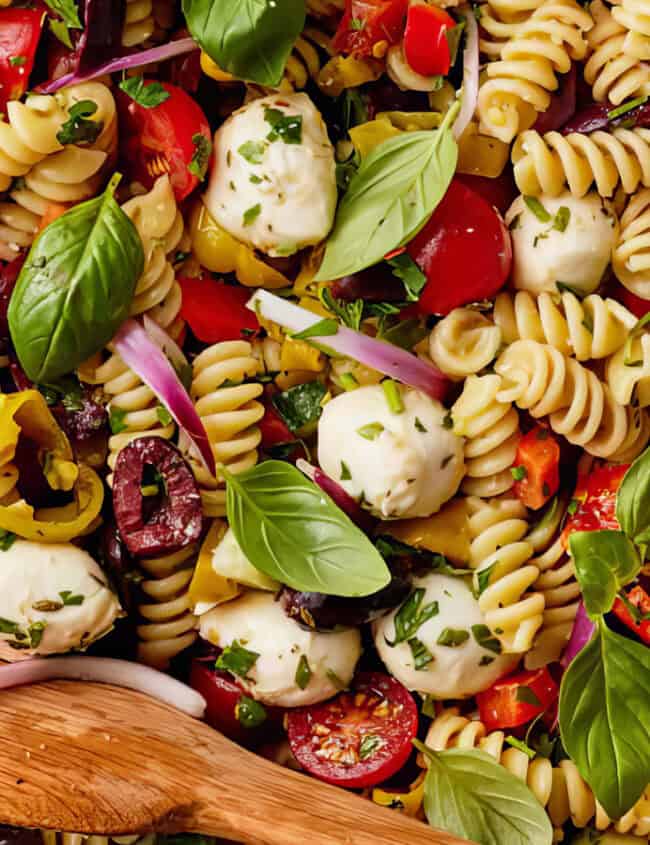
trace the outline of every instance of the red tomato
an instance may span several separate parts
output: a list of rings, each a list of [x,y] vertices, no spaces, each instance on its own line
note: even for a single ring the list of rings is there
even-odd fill
[[[620,597],[616,598],[613,608],[613,613],[645,643],[650,645],[650,597],[641,586],[634,586],[627,595],[627,604]]]
[[[259,421],[258,426],[262,435],[262,447],[268,448],[282,443],[286,443],[295,440],[295,436],[293,434],[272,406],[266,405],[264,417]]]
[[[558,491],[560,479],[559,475],[560,447],[558,441],[547,427],[538,425],[520,439],[513,468],[513,475],[516,480],[514,492],[523,504],[532,509],[539,509]]]
[[[239,340],[245,335],[259,331],[260,327],[255,313],[245,307],[251,296],[251,292],[245,288],[226,284],[208,277],[184,277],[179,279],[183,294],[181,316],[186,320],[196,337],[204,343],[212,343],[230,340]]]
[[[628,308],[636,317],[641,318],[650,311],[650,300],[643,299],[630,291],[618,282],[611,294],[611,296]]]
[[[287,715],[287,731],[292,752],[302,767],[321,780],[348,788],[363,788],[372,786],[389,778],[405,764],[412,750],[412,740],[416,736],[418,725],[418,711],[413,697],[397,680],[379,672],[361,673],[355,680],[352,690],[344,692],[327,702],[291,711]]]
[[[512,250],[509,232],[497,211],[480,196],[458,180],[453,179],[445,196],[421,231],[408,245],[407,251],[429,279],[418,302],[420,312],[424,314],[447,314],[458,306],[493,297],[504,284],[509,274],[512,260]]]
[[[446,33],[457,25],[454,19],[443,10],[435,6],[416,4],[409,6],[403,42],[404,54],[409,65],[413,70],[425,76],[446,75],[449,71],[451,57]]]
[[[257,729],[247,729],[242,725],[237,717],[236,708],[244,692],[234,679],[226,672],[217,671],[213,668],[214,660],[206,661],[195,659],[192,663],[190,674],[190,685],[206,699],[206,708],[205,719],[208,724],[230,738],[239,742],[251,741]]]
[[[161,82],[171,97],[153,108],[145,108],[139,105],[127,94],[117,88],[115,92],[120,122],[120,147],[122,166],[131,179],[141,182],[149,190],[158,176],[168,173],[178,202],[183,200],[201,181],[198,175],[190,170],[190,165],[197,166],[205,173],[206,159],[200,154],[202,145],[206,154],[211,148],[211,134],[208,122],[201,108],[192,97],[180,88],[167,82]],[[152,84],[150,79],[145,85]]]
[[[388,41],[390,45],[398,42],[403,32],[403,23],[408,7],[408,0],[346,0],[345,12],[333,40],[333,47],[341,52],[350,53],[359,56],[368,56],[372,55],[374,45],[382,41]]]
[[[499,177],[493,178],[471,174],[457,174],[455,178],[477,193],[491,205],[504,215],[518,194],[511,167],[507,166]]]
[[[43,7],[38,2],[34,8],[18,8],[14,7],[0,9],[0,113],[5,113],[7,102],[21,97],[27,89],[46,13]]]
[[[570,514],[562,534],[564,546],[568,545],[568,536],[574,531],[587,531],[607,529],[616,530],[620,528],[615,512],[616,504],[616,493],[630,464],[598,468],[586,476],[579,477],[572,501],[571,508],[574,512]]]
[[[537,670],[518,673],[497,681],[491,688],[476,695],[480,718],[488,731],[517,727],[530,721],[548,708],[557,700],[559,689],[546,667]]]

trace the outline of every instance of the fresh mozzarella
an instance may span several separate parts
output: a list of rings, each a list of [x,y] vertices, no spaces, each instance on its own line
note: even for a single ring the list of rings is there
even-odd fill
[[[230,234],[272,256],[288,256],[307,246],[317,244],[327,236],[333,224],[337,199],[334,151],[320,113],[305,93],[286,95],[277,94],[250,102],[231,116],[215,134],[214,143],[215,162],[204,201],[215,220]],[[297,129],[281,135],[272,128],[279,112],[283,119],[294,117],[302,123]]]
[[[269,592],[251,591],[239,598],[218,607],[200,618],[200,635],[222,649],[236,642],[259,656],[245,679],[239,679],[254,698],[264,703],[286,707],[294,707],[311,704],[328,699],[337,693],[341,684],[349,684],[361,653],[361,640],[358,630],[352,629],[331,633],[321,633],[303,629],[293,620],[286,616],[279,602]],[[311,674],[305,688],[301,689],[296,680],[297,670],[304,656]]]
[[[96,562],[84,551],[71,544],[44,544],[17,539],[7,551],[0,553],[0,617],[4,623],[0,639],[26,653],[43,655],[61,653],[85,647],[111,629],[114,621],[121,613],[119,601],[109,587],[105,576]]]
[[[514,258],[512,279],[515,287],[533,294],[558,291],[558,283],[586,295],[597,289],[609,263],[619,228],[617,218],[610,204],[594,191],[579,199],[567,192],[557,197],[526,198],[519,196],[507,211],[506,220],[511,232]]]
[[[269,577],[253,566],[243,552],[231,528],[228,528],[223,537],[215,549],[212,558],[212,568],[219,575],[247,586],[275,592],[280,588],[280,583]]]
[[[364,387],[342,394],[325,405],[318,427],[318,457],[323,471],[339,483],[350,495],[368,505],[374,514],[383,519],[430,516],[456,493],[464,472],[463,441],[444,425],[446,410],[440,403],[411,388],[399,388],[403,410],[396,414],[390,406],[382,385]]]
[[[478,631],[472,631],[472,626],[484,625],[485,621],[469,585],[460,577],[433,573],[414,579],[413,589],[425,589],[420,609],[434,601],[438,603],[438,612],[411,633],[428,651],[432,659],[419,669],[415,668],[414,653],[408,639],[391,646],[395,638],[395,618],[399,608],[375,622],[373,628],[376,647],[389,672],[409,689],[440,699],[469,697],[489,687],[517,663],[518,655],[500,655],[479,645],[476,638]],[[452,642],[465,640],[457,645],[442,645],[440,639]]]

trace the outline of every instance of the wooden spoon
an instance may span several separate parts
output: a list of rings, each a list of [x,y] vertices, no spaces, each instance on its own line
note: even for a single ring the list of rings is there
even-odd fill
[[[61,681],[1,691],[0,697],[0,824],[88,833],[198,832],[254,845],[465,845],[461,840],[348,793],[278,766],[234,744],[208,726],[139,693],[92,683]]]

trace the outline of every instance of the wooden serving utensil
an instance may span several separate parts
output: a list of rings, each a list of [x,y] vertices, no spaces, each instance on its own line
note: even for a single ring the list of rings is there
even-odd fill
[[[339,789],[276,765],[234,744],[212,728],[142,694],[110,686],[83,682],[60,681],[0,691],[0,824],[88,833],[197,832],[255,845],[469,845],[461,840]]]

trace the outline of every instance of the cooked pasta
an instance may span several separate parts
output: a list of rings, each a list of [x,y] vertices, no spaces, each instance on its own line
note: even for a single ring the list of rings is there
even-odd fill
[[[460,380],[469,375],[478,373],[490,364],[497,354],[501,344],[501,330],[477,310],[469,308],[459,308],[454,310],[437,324],[431,333],[429,341],[430,356],[435,365],[444,373],[455,380]]]
[[[499,495],[510,489],[514,483],[510,469],[514,463],[519,437],[519,417],[511,402],[502,402],[497,398],[502,383],[497,375],[479,376],[469,376],[465,381],[463,391],[451,410],[455,433],[465,438],[465,477],[462,483],[462,491],[468,494],[487,497]]]
[[[193,364],[193,379],[190,393],[195,402],[197,411],[205,427],[217,466],[223,464],[233,475],[255,466],[258,458],[257,448],[261,440],[261,434],[257,424],[264,414],[264,408],[257,400],[264,390],[260,383],[246,380],[255,377],[259,371],[259,364],[249,343],[244,341],[221,342],[209,347],[196,357]],[[194,465],[195,473],[201,492],[205,516],[216,517],[225,515],[225,488],[221,479],[216,479],[201,465]]]
[[[156,23],[154,17],[152,0],[126,0],[126,10],[122,33],[122,46],[127,47],[134,47],[139,46],[150,39],[156,29]]]
[[[646,61],[650,58],[650,8],[645,0],[621,0],[620,5],[613,6],[612,13],[617,22],[627,29],[627,34],[623,46],[625,54]]]
[[[515,181],[522,194],[537,196],[544,194],[557,197],[567,186],[574,196],[583,197],[592,185],[602,197],[612,197],[619,184],[625,193],[632,195],[640,185],[650,186],[650,130],[642,128],[632,129],[619,128],[609,132],[598,130],[590,134],[572,133],[564,136],[554,131],[543,134],[530,130],[522,133],[515,142],[512,153]]]
[[[500,327],[504,343],[509,344],[521,339],[547,343],[560,351],[564,355],[575,357],[579,361],[606,358],[625,345],[630,329],[636,324],[637,318],[619,302],[593,294],[580,301],[572,292],[565,292],[559,297],[544,292],[536,299],[527,291],[520,291],[515,294],[503,292],[498,295],[495,301],[493,317],[495,324]]]
[[[509,143],[519,132],[533,125],[537,113],[546,110],[550,102],[550,93],[558,87],[557,74],[569,72],[572,60],[581,60],[588,50],[584,35],[593,25],[590,15],[573,0],[545,0],[518,32],[502,49],[500,59],[487,65],[487,80],[481,85],[478,102],[481,131]]]
[[[631,292],[644,299],[650,298],[650,189],[642,189],[630,197],[627,205],[620,219],[620,230],[618,239],[612,255],[612,267],[619,281]]]
[[[292,52],[286,64],[283,83],[284,82],[289,90],[303,90],[311,79],[320,86],[320,73],[324,64],[322,56],[330,57],[336,54],[331,45],[331,38],[328,33],[316,26],[307,25],[296,41]]]
[[[650,403],[650,335],[645,334],[630,338],[630,343],[609,358],[606,364],[606,380],[617,402],[624,405],[632,405],[637,409],[647,407]]]
[[[306,0],[306,6],[308,14],[318,18],[327,17],[331,17],[342,13],[345,7],[345,0]]]

